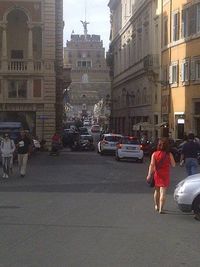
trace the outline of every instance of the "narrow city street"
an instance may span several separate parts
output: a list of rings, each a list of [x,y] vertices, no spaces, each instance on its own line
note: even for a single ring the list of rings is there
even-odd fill
[[[15,166],[13,177],[8,180],[1,179],[0,194],[0,267],[39,267],[43,266],[54,267],[105,267],[182,266],[198,266],[200,241],[198,237],[200,223],[194,220],[192,214],[184,214],[179,211],[173,199],[173,191],[176,183],[185,177],[185,169],[177,166],[172,172],[172,181],[166,205],[166,214],[160,215],[154,211],[152,197],[152,190],[146,186],[145,179],[149,162],[148,157],[143,164],[132,162],[118,162],[111,156],[101,156],[95,152],[71,152],[66,149],[58,156],[50,156],[46,153],[38,153],[30,159],[26,178],[20,178],[17,173],[17,166]]]

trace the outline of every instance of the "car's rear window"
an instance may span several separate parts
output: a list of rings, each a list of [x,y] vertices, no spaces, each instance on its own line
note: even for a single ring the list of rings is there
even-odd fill
[[[92,129],[95,130],[100,130],[100,127],[98,126],[92,126]]]
[[[122,139],[121,143],[124,144],[136,145],[140,145],[140,143],[138,139],[132,139],[126,138],[122,138]]]
[[[114,136],[106,136],[105,139],[106,141],[111,142],[119,142],[119,141],[121,138],[122,137]]]

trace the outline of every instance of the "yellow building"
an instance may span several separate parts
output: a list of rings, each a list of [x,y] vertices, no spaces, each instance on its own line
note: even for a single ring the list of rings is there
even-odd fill
[[[183,138],[184,134],[191,131],[200,137],[200,0],[162,0],[162,29],[163,27],[162,45],[162,121],[167,123],[169,127],[169,133],[174,139]]]

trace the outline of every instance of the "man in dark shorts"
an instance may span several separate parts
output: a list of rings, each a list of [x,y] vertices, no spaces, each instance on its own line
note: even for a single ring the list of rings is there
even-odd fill
[[[28,160],[28,156],[30,152],[31,146],[31,142],[30,137],[29,139],[23,130],[22,130],[18,139],[17,140],[16,144],[18,156],[18,161],[19,169],[21,177],[24,177],[26,173],[27,162]]]

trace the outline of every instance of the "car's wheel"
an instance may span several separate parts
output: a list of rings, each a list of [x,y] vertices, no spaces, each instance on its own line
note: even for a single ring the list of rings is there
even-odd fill
[[[193,210],[196,217],[199,218],[200,221],[200,194],[199,197],[198,195],[194,201],[193,206]]]

